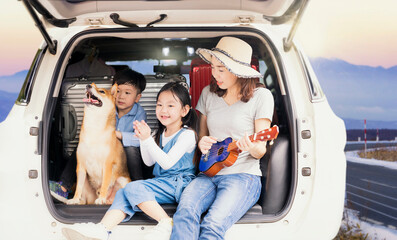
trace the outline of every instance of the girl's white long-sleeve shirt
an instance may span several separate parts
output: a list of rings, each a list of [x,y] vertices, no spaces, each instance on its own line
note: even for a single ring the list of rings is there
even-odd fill
[[[195,133],[192,129],[188,129],[181,133],[176,142],[167,154],[155,143],[153,136],[148,138],[140,141],[140,149],[143,160],[146,166],[152,166],[157,162],[164,170],[168,170],[177,163],[186,152],[190,153],[195,150],[196,146],[196,138]],[[166,145],[180,130],[171,136],[167,137],[164,136],[164,131],[162,134],[162,147]]]

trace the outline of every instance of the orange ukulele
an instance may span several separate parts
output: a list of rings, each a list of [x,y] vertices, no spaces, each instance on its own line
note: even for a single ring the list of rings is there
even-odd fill
[[[236,141],[229,137],[222,141],[217,143],[213,144],[211,148],[207,153],[202,155],[200,161],[199,166],[199,170],[205,174],[210,177],[214,176],[223,168],[232,166],[235,162],[241,150],[238,149],[236,145]],[[278,126],[274,126],[270,128],[263,130],[253,135],[249,136],[250,141],[264,141],[276,139],[278,135],[279,131]]]

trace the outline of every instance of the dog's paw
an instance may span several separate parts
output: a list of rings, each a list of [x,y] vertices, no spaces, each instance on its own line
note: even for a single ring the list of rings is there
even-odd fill
[[[106,204],[106,198],[100,197],[95,200],[95,204],[99,205],[103,205]]]
[[[83,203],[78,199],[72,198],[74,199],[71,199],[67,200],[66,204],[69,205],[79,205]]]

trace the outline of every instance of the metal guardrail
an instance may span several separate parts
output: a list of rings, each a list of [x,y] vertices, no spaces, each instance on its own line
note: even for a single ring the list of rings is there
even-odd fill
[[[367,141],[367,149],[372,148],[385,147],[389,147],[393,146],[397,147],[397,141]],[[362,141],[363,142],[348,142],[346,143],[344,151],[351,151],[360,150],[364,150],[364,144],[366,144]]]

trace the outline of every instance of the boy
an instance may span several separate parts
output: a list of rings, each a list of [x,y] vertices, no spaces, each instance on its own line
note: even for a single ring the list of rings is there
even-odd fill
[[[146,113],[138,102],[146,86],[146,82],[145,78],[142,74],[127,68],[115,74],[113,84],[118,83],[118,89],[115,103],[116,107],[116,136],[123,144],[127,159],[127,165],[131,180],[143,179],[143,167],[142,160],[139,148],[139,139],[135,137],[133,123],[135,120],[139,121],[143,120],[146,121]],[[59,182],[53,181],[49,183],[52,196],[58,200],[65,203],[71,193],[71,189],[76,181],[76,163],[77,165],[75,151],[62,173]],[[145,169],[145,173],[151,170]]]
[[[139,148],[140,143],[134,132],[133,123],[135,120],[139,121],[143,120],[146,121],[146,113],[138,102],[141,98],[141,94],[144,90],[146,86],[146,82],[145,77],[141,74],[128,68],[117,73],[114,78],[113,84],[118,84],[118,87],[115,105],[117,109],[116,114],[116,137],[122,141],[127,158],[127,164],[131,180],[143,179],[142,166],[142,160]]]

